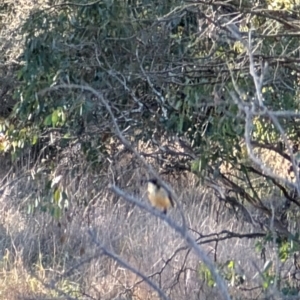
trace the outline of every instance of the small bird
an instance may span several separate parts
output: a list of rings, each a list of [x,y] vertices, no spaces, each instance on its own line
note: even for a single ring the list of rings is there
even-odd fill
[[[149,179],[148,182],[147,193],[148,191],[148,198],[152,206],[162,210],[162,211],[165,215],[167,213],[167,209],[174,206],[174,203],[169,192],[164,188],[160,185],[156,179]]]

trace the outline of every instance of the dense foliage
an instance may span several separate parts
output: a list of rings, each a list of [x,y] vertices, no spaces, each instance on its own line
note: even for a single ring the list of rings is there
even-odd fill
[[[116,128],[105,104],[109,105],[119,128],[135,149],[143,142],[158,150],[154,153],[145,155],[148,159],[156,158],[163,174],[192,172],[198,176],[202,183],[212,187],[219,186],[215,191],[223,201],[228,202],[246,221],[258,224],[266,231],[270,230],[270,220],[275,218],[274,230],[284,235],[278,244],[285,248],[290,238],[295,239],[298,231],[299,185],[293,174],[298,163],[299,115],[299,33],[300,3],[291,0],[265,1],[134,1],[63,1],[31,10],[18,32],[23,37],[19,45],[23,52],[9,58],[12,45],[3,47],[1,90],[0,130],[3,134],[0,145],[3,155],[10,152],[15,166],[20,166],[25,155],[33,184],[39,187],[32,195],[30,211],[39,206],[57,215],[61,214],[60,201],[75,201],[63,182],[80,180],[80,176],[86,171],[104,175],[110,166],[109,161],[119,159],[121,142],[116,135]],[[9,15],[13,14],[14,6],[2,4],[0,10]],[[283,259],[290,257],[295,249],[288,246]],[[63,176],[62,184],[57,186],[58,175]],[[251,158],[251,153],[260,160],[260,165]],[[247,106],[252,111],[249,116],[246,112]],[[247,139],[246,134],[250,134],[251,144]],[[272,172],[266,173],[266,165]],[[249,131],[247,117],[251,122]],[[79,199],[86,204],[88,199]],[[262,78],[261,86],[256,84]]]

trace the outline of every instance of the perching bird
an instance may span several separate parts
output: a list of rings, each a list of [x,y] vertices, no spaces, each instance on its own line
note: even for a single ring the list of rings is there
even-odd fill
[[[167,213],[167,209],[174,206],[174,203],[169,192],[164,188],[160,185],[156,179],[151,179],[149,180],[148,181],[148,186],[147,190],[148,194],[148,198],[151,204],[155,207],[162,210],[165,215]]]

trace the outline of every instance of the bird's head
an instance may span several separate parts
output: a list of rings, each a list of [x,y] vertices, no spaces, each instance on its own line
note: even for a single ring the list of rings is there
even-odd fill
[[[148,188],[148,192],[156,192],[160,187],[160,185],[159,185],[157,180],[155,179],[149,179],[151,180],[147,180]]]

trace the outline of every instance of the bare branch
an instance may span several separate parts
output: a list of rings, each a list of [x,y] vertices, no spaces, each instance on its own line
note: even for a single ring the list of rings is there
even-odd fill
[[[159,212],[154,210],[137,199],[132,196],[125,193],[117,187],[113,186],[111,188],[115,193],[129,202],[133,203],[139,207],[149,212],[163,220],[172,228],[179,234],[194,251],[197,255],[204,263],[207,266],[214,277],[217,284],[224,299],[230,299],[229,294],[228,296],[227,288],[223,280],[219,274],[213,263],[205,253],[199,246],[193,237],[181,226],[180,226],[167,216]]]
[[[107,110],[111,118],[115,128],[116,134],[125,147],[126,147],[136,155],[136,156],[148,170],[151,175],[157,179],[160,185],[164,188],[170,193],[178,208],[182,219],[182,224],[183,228],[186,228],[186,223],[183,211],[180,204],[177,200],[177,198],[172,189],[168,185],[164,183],[158,175],[148,163],[130,143],[124,136],[119,127],[117,123],[114,115],[112,112],[111,108],[107,102],[104,98],[102,94],[91,87],[86,85],[68,84],[62,84],[60,85],[54,86],[43,90],[38,93],[40,95],[44,95],[45,93],[64,88],[65,89],[79,89],[88,91],[92,93],[98,97]]]
[[[169,299],[161,289],[145,275],[141,272],[135,268],[133,267],[121,258],[116,254],[111,251],[108,250],[105,246],[100,243],[94,233],[90,230],[89,231],[89,235],[91,236],[93,243],[95,243],[101,251],[98,255],[98,256],[105,255],[113,259],[120,265],[125,268],[142,278],[145,282],[157,292],[162,299],[167,300]]]

